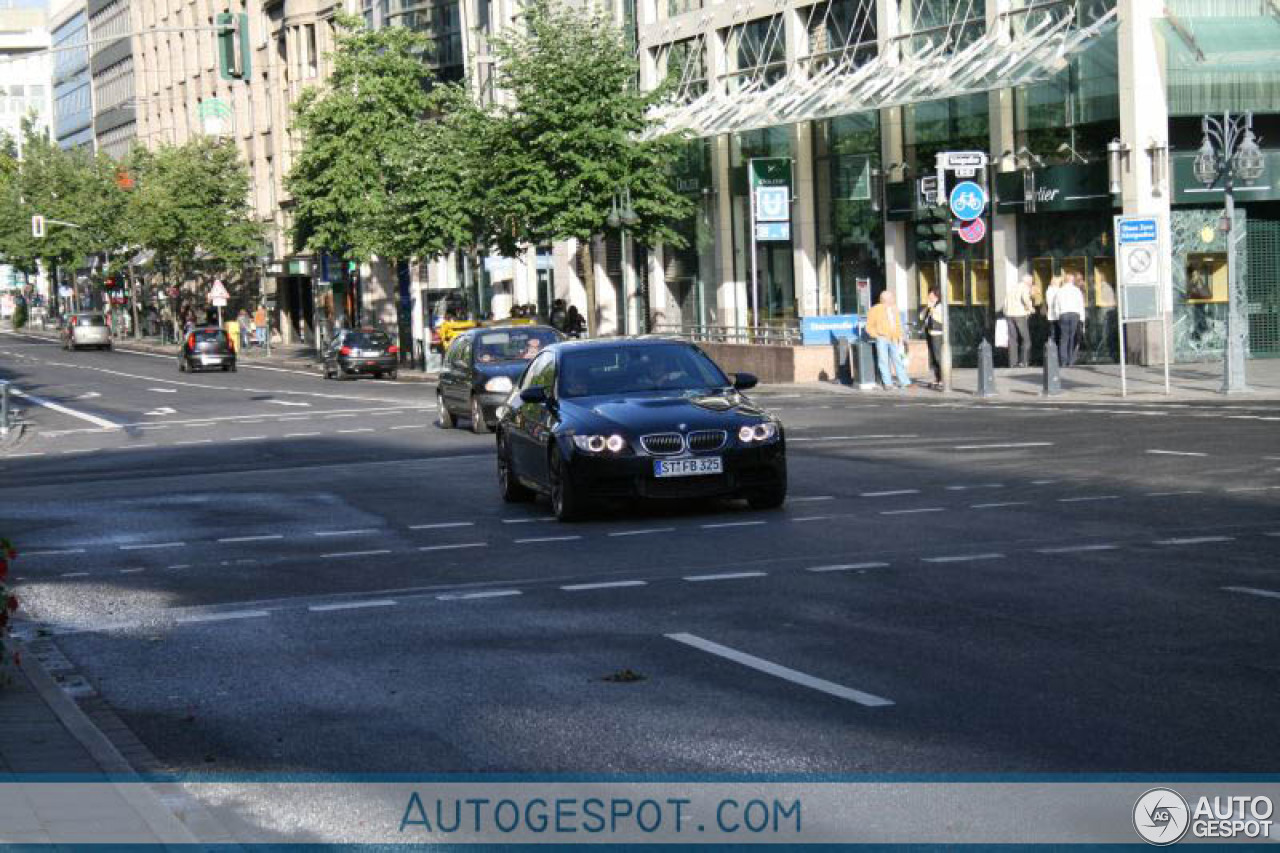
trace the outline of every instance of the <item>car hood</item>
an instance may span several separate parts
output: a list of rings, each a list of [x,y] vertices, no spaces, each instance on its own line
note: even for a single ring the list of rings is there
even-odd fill
[[[565,405],[579,417],[585,427],[599,431],[616,430],[637,434],[678,430],[683,423],[688,431],[704,428],[729,428],[746,421],[755,421],[767,413],[737,391],[718,389],[645,392],[621,395],[606,395],[565,400]]]

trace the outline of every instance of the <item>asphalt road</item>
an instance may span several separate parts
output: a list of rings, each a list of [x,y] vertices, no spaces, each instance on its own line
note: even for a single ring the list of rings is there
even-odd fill
[[[36,339],[0,334],[0,375],[65,412],[22,401],[31,428],[20,446],[0,452],[0,528],[24,553],[14,567],[29,619],[49,631],[74,668],[166,768],[178,771],[720,773],[1273,772],[1280,758],[1274,693],[1280,662],[1280,405],[1258,401],[1184,405],[946,400],[929,392],[863,394],[766,387],[756,397],[779,412],[788,427],[792,500],[776,513],[728,503],[612,509],[577,525],[552,522],[546,505],[504,506],[496,494],[491,438],[434,428],[433,388],[372,381],[338,383],[287,371],[244,368],[237,374],[178,375],[175,360],[123,353],[67,353]],[[609,680],[626,669],[639,680]]]

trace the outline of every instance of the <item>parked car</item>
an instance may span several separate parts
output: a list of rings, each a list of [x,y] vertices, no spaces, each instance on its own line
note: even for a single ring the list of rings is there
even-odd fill
[[[237,370],[237,358],[235,349],[226,331],[216,326],[195,327],[186,334],[181,345],[178,358],[180,372],[194,372],[200,370],[217,369],[234,372]]]
[[[398,377],[399,348],[387,333],[376,329],[365,328],[339,331],[330,342],[324,353],[324,374],[326,379],[349,378],[361,375],[371,375],[379,378],[386,377],[393,380]]]
[[[110,329],[103,314],[94,312],[80,312],[68,315],[63,331],[63,345],[65,349],[72,350],[89,346],[110,350],[112,346]]]
[[[504,325],[473,330],[460,335],[449,349],[444,360],[437,388],[437,406],[440,426],[451,429],[460,415],[469,419],[473,432],[486,434],[497,421],[497,410],[508,398],[516,380],[530,360],[546,347],[564,339],[558,331],[548,326],[526,325]]]
[[[756,509],[778,508],[788,494],[783,424],[740,392],[755,386],[756,377],[740,372],[730,380],[710,358],[692,343],[668,339],[637,338],[562,342],[550,346],[530,363],[501,411],[497,429],[497,469],[502,497],[509,502],[531,500],[537,492],[548,494],[557,519],[574,520],[599,499],[743,497]]]

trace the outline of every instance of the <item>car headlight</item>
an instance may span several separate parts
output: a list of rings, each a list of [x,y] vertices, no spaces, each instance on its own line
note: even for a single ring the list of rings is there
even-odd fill
[[[574,435],[573,439],[575,446],[580,450],[596,454],[608,452],[616,454],[622,452],[627,446],[625,439],[619,434],[605,435]]]
[[[778,433],[777,425],[771,422],[764,422],[759,424],[749,425],[743,425],[738,432],[739,442],[746,443],[767,442],[777,437]]]
[[[512,380],[508,377],[504,376],[490,378],[484,385],[484,389],[489,392],[505,393],[510,392],[513,388]]]

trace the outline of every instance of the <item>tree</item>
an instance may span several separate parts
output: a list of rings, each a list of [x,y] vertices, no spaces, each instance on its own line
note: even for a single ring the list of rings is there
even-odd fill
[[[663,95],[662,89],[642,93],[637,86],[638,68],[622,34],[604,14],[545,0],[534,0],[525,7],[520,26],[495,38],[499,87],[511,95],[511,101],[499,110],[502,120],[490,141],[483,207],[488,211],[498,248],[513,256],[520,246],[570,238],[579,240],[585,269],[590,330],[597,328],[592,237],[604,229],[616,193],[628,187],[638,220],[630,229],[641,243],[685,245],[674,225],[692,212],[692,202],[675,191],[671,177],[679,140],[669,137],[646,138],[649,110]]]

